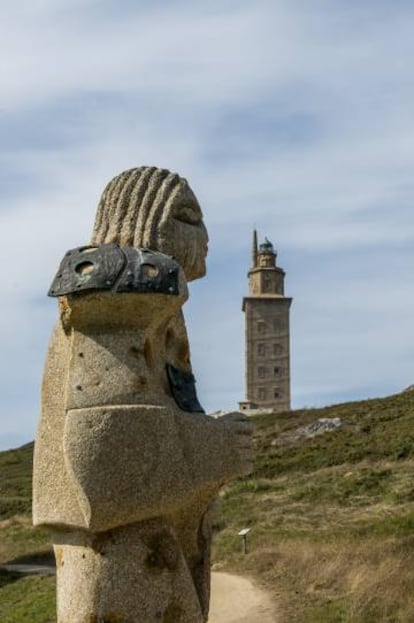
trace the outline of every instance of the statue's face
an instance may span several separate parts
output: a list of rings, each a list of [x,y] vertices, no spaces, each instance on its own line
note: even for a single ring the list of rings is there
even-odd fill
[[[183,269],[187,280],[190,281],[204,276],[206,272],[206,257],[208,250],[208,234],[203,219],[203,214],[196,198],[189,186],[185,184],[179,190],[172,200],[167,213],[160,223],[158,237],[159,251],[174,256]]]

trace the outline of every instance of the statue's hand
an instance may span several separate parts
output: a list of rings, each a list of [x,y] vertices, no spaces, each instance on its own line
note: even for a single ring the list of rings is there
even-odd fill
[[[253,432],[254,426],[247,416],[239,412],[230,412],[219,418],[218,422],[225,427],[228,434],[230,443],[229,450],[229,457],[235,457],[236,464],[234,465],[235,475],[248,475],[253,469],[253,460],[254,456],[253,441]]]

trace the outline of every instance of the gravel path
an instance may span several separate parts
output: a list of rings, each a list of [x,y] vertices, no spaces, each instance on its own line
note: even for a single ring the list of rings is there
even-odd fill
[[[243,577],[224,573],[212,573],[212,590],[209,623],[277,623],[278,619],[274,606],[268,594],[254,585],[251,581]]]

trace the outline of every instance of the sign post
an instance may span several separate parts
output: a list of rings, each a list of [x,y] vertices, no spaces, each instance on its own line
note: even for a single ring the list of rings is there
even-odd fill
[[[249,527],[244,529],[243,529],[237,534],[243,538],[243,551],[245,555],[248,553],[247,546],[247,535],[250,531]]]

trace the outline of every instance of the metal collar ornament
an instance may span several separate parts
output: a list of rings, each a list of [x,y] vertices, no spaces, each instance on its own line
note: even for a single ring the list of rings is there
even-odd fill
[[[62,261],[48,293],[50,297],[55,297],[93,290],[98,291],[156,293],[178,295],[178,285],[179,265],[172,257],[146,249],[140,249],[112,244],[104,244],[92,246],[84,246],[76,248],[67,252]]]

